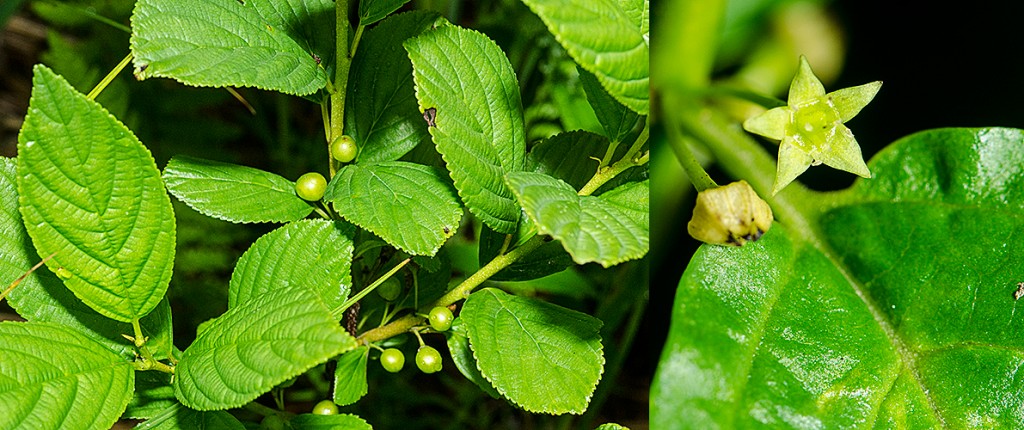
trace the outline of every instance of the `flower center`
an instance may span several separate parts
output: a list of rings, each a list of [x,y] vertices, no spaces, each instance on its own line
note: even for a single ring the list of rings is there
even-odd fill
[[[819,99],[795,107],[789,132],[795,139],[798,146],[809,154],[817,159],[816,155],[828,149],[829,143],[836,131],[836,126],[841,124],[840,116],[834,107],[830,105],[823,99]]]

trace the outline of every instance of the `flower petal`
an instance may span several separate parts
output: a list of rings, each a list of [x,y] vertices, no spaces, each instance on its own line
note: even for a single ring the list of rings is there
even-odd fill
[[[864,161],[860,147],[849,128],[842,126],[837,126],[836,132],[830,141],[829,150],[821,153],[821,161],[825,164],[834,168],[852,173],[865,178],[870,178],[871,174]]]
[[[759,115],[747,119],[743,124],[743,128],[749,132],[777,140],[782,140],[786,133],[787,128],[792,119],[792,109],[784,106],[771,109]]]
[[[779,161],[775,183],[773,187],[772,195],[776,194],[788,185],[807,169],[814,160],[811,156],[799,148],[796,143],[792,138],[787,136],[781,143],[778,157]]]
[[[855,116],[872,100],[879,90],[882,84],[881,80],[854,87],[841,89],[827,94],[827,97],[832,105],[838,112],[842,122],[845,123]]]
[[[820,98],[826,94],[823,85],[820,81],[813,73],[805,57],[801,55],[800,60],[800,64],[796,75],[791,83],[788,99],[788,106],[795,106]]]

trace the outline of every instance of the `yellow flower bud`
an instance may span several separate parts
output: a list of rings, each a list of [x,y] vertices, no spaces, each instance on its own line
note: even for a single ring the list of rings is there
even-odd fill
[[[771,226],[773,215],[770,207],[752,188],[746,181],[741,180],[727,185],[702,191],[698,195],[692,218],[688,224],[688,232],[694,238],[709,244],[741,246],[747,242],[758,240]]]

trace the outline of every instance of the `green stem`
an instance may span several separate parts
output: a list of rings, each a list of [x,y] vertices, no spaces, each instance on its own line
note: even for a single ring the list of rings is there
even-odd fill
[[[710,177],[694,156],[686,137],[682,134],[680,122],[676,114],[669,114],[665,116],[667,137],[669,146],[673,151],[688,177],[698,192],[717,187],[717,183]]]
[[[432,303],[419,309],[426,312],[435,307],[445,307],[464,299],[478,286],[498,272],[528,254],[532,252],[546,242],[542,236],[535,236],[519,247],[514,249],[506,254],[499,255],[493,259],[486,265],[443,296]],[[414,327],[421,324],[425,319],[414,314],[410,314],[396,320],[384,326],[365,332],[356,339],[361,343],[372,343],[392,337],[405,332]]]
[[[327,145],[344,134],[344,123],[345,101],[351,58],[349,54],[349,43],[348,36],[349,30],[348,7],[348,0],[336,0],[335,6],[336,20],[336,49],[335,56],[336,60],[335,73],[332,86],[333,90],[330,94],[330,137]]]
[[[600,167],[595,175],[579,190],[578,195],[583,196],[587,196],[592,194],[603,185],[624,171],[630,168],[646,164],[649,160],[649,150],[638,157],[637,153],[643,146],[647,142],[649,134],[649,119],[644,128],[631,147],[621,159],[610,166]]]
[[[350,50],[350,57],[354,57],[355,55],[365,27],[365,26],[361,24],[357,26],[357,27],[355,32]]]
[[[340,307],[332,311],[332,314],[340,314],[367,295],[411,261],[411,259],[407,258],[393,268],[367,287],[362,290],[354,296],[345,301]]]
[[[113,68],[86,96],[88,100],[94,100],[116,76],[119,73],[123,70],[132,59],[133,56],[130,52],[126,57]]]
[[[245,409],[260,415],[263,416],[276,415],[281,414],[281,412],[272,408],[266,406],[254,401],[249,403],[244,406]]]

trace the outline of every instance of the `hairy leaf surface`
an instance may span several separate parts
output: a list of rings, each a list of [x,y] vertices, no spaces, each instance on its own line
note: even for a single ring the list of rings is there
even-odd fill
[[[629,194],[610,199],[605,197],[579,196],[571,186],[562,181],[541,173],[527,172],[518,172],[507,175],[507,180],[522,204],[526,213],[536,224],[539,233],[549,235],[559,240],[577,263],[597,262],[607,267],[629,260],[641,258],[648,252],[650,239],[646,212],[649,186],[647,181],[625,185],[626,189],[621,191]]]
[[[251,0],[244,2],[230,1],[184,0],[169,1],[141,0],[136,5],[132,18],[132,34],[130,43],[137,77],[141,79],[152,77],[168,77],[189,85],[221,87],[227,86],[253,87],[297,95],[307,95],[325,87],[328,77],[326,69],[320,63],[333,57],[334,3],[329,0],[302,1],[298,0]]]
[[[495,43],[481,33],[449,25],[445,25],[406,41],[405,46],[413,65],[413,76],[421,113],[433,109],[433,121],[436,125],[429,128],[433,140],[445,162],[460,196],[470,211],[496,232],[513,233],[520,214],[520,208],[502,179],[506,173],[523,170],[525,155],[525,143],[522,106],[517,82],[509,61]]]
[[[642,115],[646,115],[649,110],[649,43],[648,39],[649,5],[647,0],[523,0],[544,21],[550,31],[578,64],[588,71],[592,72],[610,93],[625,106]]]
[[[1018,283],[1024,281],[1024,251],[1016,237],[1024,228],[1024,131],[1009,129],[941,129],[910,135],[882,151],[869,164],[875,178],[856,182],[852,188],[820,203],[827,205],[821,215],[806,215],[816,231],[795,232],[780,222],[759,241],[740,248],[703,245],[694,256],[680,282],[669,335],[652,391],[652,425],[659,428],[735,428],[771,426],[793,428],[1014,428],[1024,421],[1024,388],[1017,372],[1024,361],[1022,317],[1016,317]]]
[[[228,291],[228,308],[234,308],[274,290],[293,289],[297,288],[312,292],[330,309],[338,308],[348,298],[351,288],[350,268],[353,250],[353,243],[351,237],[354,233],[350,226],[325,220],[302,220],[285,225],[259,238],[239,259],[232,274]],[[340,314],[334,317],[340,319]]]
[[[0,428],[39,428],[41,423],[62,423],[61,428],[110,428],[118,418],[131,397],[135,373],[129,361],[76,331],[53,323],[0,322],[0,411]]]
[[[604,361],[600,335],[601,322],[591,316],[539,300],[513,296],[493,288],[486,288],[471,294],[459,316],[466,326],[472,350],[481,373],[507,399],[529,411],[556,414],[570,413],[581,414],[585,411],[602,373]]]
[[[170,279],[175,247],[175,224],[170,202],[151,154],[125,126],[100,106],[76,91],[62,78],[42,65],[34,67],[33,92],[28,113],[19,137],[18,193],[21,213],[27,230],[40,257],[54,256],[46,265],[55,271],[62,266],[69,277],[63,281],[82,301],[104,316],[125,322],[143,317],[157,305],[165,294]]]
[[[455,233],[462,216],[462,210],[455,191],[439,169],[407,162],[387,162],[368,166],[356,165],[347,165],[332,179],[323,200],[332,203],[335,210],[347,220],[374,233],[392,245],[414,255],[434,255],[443,243]]]
[[[303,219],[313,211],[313,207],[296,195],[294,182],[272,173],[250,167],[184,156],[175,156],[168,163],[163,172],[163,179],[169,192],[195,210],[208,216],[236,223],[277,222],[289,222]]]
[[[195,342],[185,350],[176,369],[175,395],[184,405],[197,410],[219,410],[239,407],[255,399],[275,386],[302,373],[334,356],[355,348],[355,339],[346,333],[329,311],[314,294],[298,287],[269,291],[258,297],[240,304],[211,322],[207,328],[199,333]]]

